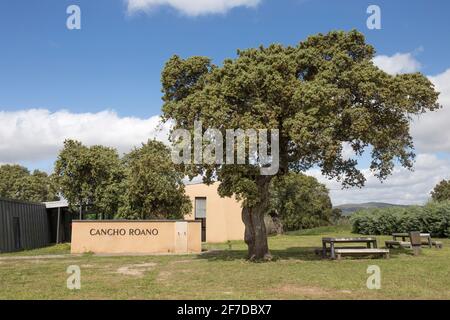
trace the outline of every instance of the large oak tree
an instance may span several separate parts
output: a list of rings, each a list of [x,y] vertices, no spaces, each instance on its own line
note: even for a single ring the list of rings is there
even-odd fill
[[[237,58],[225,60],[221,66],[215,66],[208,57],[192,57],[184,60],[175,55],[167,62],[162,74],[163,98],[163,115],[166,120],[173,119],[175,123],[174,129],[183,128],[193,131],[194,121],[202,121],[204,129],[215,128],[221,130],[225,137],[225,129],[278,129],[280,133],[279,145],[280,167],[277,175],[284,175],[291,171],[304,171],[314,166],[319,167],[326,177],[339,179],[344,186],[364,186],[365,177],[358,169],[356,160],[343,157],[343,143],[349,143],[358,156],[368,149],[372,160],[370,167],[378,178],[385,179],[392,171],[396,161],[407,169],[412,167],[414,158],[413,143],[409,130],[411,117],[439,108],[437,102],[438,94],[429,80],[420,73],[396,75],[390,75],[376,67],[372,61],[375,52],[374,48],[366,43],[363,35],[356,31],[347,32],[337,31],[313,36],[295,46],[284,46],[279,44],[237,51]],[[252,163],[244,165],[221,165],[193,164],[182,166],[191,177],[201,173],[207,183],[216,178],[220,182],[219,193],[223,196],[235,195],[243,201],[242,217],[245,224],[245,241],[248,246],[248,254],[251,259],[270,258],[263,216],[267,210],[269,185],[274,176],[261,175],[258,166]]]

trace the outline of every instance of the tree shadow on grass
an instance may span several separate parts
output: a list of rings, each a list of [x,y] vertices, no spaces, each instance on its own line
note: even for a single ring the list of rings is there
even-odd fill
[[[322,258],[321,254],[316,254],[315,251],[318,247],[291,247],[284,249],[280,250],[274,249],[270,250],[272,256],[274,261],[281,260],[289,260],[310,261],[327,260]],[[211,261],[222,261],[245,260],[247,257],[247,250],[229,250],[225,249],[223,250],[214,250],[206,251],[199,255],[198,254],[198,259],[205,259]]]
[[[331,261],[328,257],[323,259],[320,248],[316,247],[290,247],[285,249],[274,249],[270,250],[273,259],[272,261],[294,260],[301,261]],[[223,250],[214,250],[206,251],[196,257],[199,259],[204,259],[210,261],[224,261],[245,260],[247,257],[247,250],[229,250],[225,249]],[[403,249],[390,249],[390,257],[391,259],[401,255],[412,255],[412,253]],[[377,257],[360,256],[344,257],[344,259],[361,260],[374,259]]]

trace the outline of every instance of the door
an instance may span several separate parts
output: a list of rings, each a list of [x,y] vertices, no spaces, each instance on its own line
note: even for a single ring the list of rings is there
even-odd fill
[[[14,246],[15,250],[21,250],[22,248],[21,240],[20,225],[20,221],[19,217],[13,217],[13,230],[14,242]]]
[[[177,222],[175,223],[176,233],[176,237],[175,252],[178,253],[186,253],[188,252],[187,231],[187,222]]]
[[[206,242],[206,214],[207,216],[206,209],[206,197],[196,197],[195,200],[195,220],[197,220],[201,221],[201,240],[202,242]]]

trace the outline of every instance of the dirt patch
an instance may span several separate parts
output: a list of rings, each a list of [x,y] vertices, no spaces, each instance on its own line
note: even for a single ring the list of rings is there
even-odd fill
[[[161,271],[158,275],[156,279],[156,281],[162,281],[160,282],[166,281],[168,280],[172,273],[168,271]]]
[[[170,264],[174,264],[185,263],[189,263],[194,261],[192,260],[174,260],[176,261],[171,261]],[[198,261],[202,261],[204,260],[200,260]]]
[[[47,261],[39,260],[30,260],[26,262],[37,264],[45,263]]]
[[[346,290],[333,290],[321,288],[322,287],[303,286],[288,284],[283,286],[272,289],[271,291],[278,293],[289,295],[299,295],[316,298],[321,297],[327,297],[336,296],[340,294],[349,294],[353,292]]]
[[[61,259],[73,256],[77,256],[75,255],[39,255],[35,256],[12,256],[0,257],[0,260],[4,261],[15,260],[34,260],[53,259]]]
[[[138,264],[128,265],[118,268],[116,272],[117,273],[125,275],[133,276],[137,276],[139,277],[144,275],[144,272],[148,271],[152,269],[158,264],[155,263],[141,263],[143,264]]]

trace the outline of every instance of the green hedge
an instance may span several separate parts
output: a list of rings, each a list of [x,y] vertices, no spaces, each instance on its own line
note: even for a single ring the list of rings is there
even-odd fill
[[[422,207],[418,206],[404,207],[394,207],[378,209],[370,209],[359,211],[352,215],[350,219],[353,228],[353,232],[368,235],[389,235],[395,232],[407,232],[414,231],[429,232],[435,237],[450,237],[450,201],[444,202],[431,202]]]

